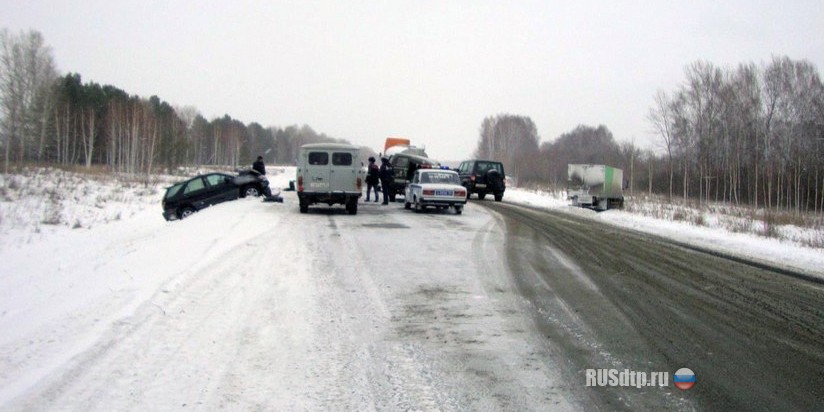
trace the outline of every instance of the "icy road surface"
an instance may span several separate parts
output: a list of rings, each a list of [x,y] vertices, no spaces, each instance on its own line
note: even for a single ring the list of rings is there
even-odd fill
[[[398,205],[361,204],[356,217],[324,205],[299,215],[294,193],[287,193],[284,205],[247,198],[213,207],[178,222],[160,222],[160,207],[128,220],[85,231],[70,231],[4,251],[4,266],[16,269],[4,275],[0,303],[0,410],[165,410],[169,409],[362,410],[581,410],[570,388],[581,390],[582,382],[566,382],[559,371],[563,360],[537,331],[525,310],[504,262],[505,227],[495,213],[471,204],[460,217],[453,212],[416,214]]]

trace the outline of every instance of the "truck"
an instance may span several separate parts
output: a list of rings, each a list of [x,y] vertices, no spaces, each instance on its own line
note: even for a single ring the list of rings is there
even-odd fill
[[[611,166],[592,164],[568,164],[568,200],[571,200],[573,206],[583,207],[601,211],[610,209],[623,208],[624,201],[623,190],[624,186],[622,170]]]
[[[356,214],[365,176],[360,164],[359,154],[360,150],[357,146],[335,143],[315,143],[302,145],[299,151],[296,172],[296,189],[299,202],[299,209],[301,213],[307,213],[310,205],[321,203],[325,203],[329,205],[340,204],[344,205],[347,212],[352,215]]]
[[[385,139],[384,154],[392,147],[397,146],[410,146],[410,140],[406,138],[396,137],[389,137]]]
[[[411,145],[411,141],[409,139],[397,137],[387,137],[385,143],[383,156],[388,158],[395,154],[403,153],[415,155],[424,157],[428,157],[424,147],[419,147]]]
[[[439,162],[433,159],[429,159],[424,147],[412,146],[410,139],[399,137],[388,137],[385,141],[384,151],[382,156],[388,159],[394,170],[394,176],[388,187],[380,187],[381,192],[385,190],[390,201],[394,202],[397,195],[405,195],[406,184],[411,180],[415,170],[422,168],[438,168],[441,166]]]

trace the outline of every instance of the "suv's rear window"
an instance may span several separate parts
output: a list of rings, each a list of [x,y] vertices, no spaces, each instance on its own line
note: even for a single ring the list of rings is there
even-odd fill
[[[310,152],[308,155],[308,163],[311,165],[326,165],[329,163],[328,154],[327,152]]]
[[[351,153],[341,152],[334,152],[332,156],[332,164],[336,166],[348,166],[352,165],[353,157]]]
[[[494,169],[503,174],[503,168],[501,163],[497,162],[476,162],[475,173],[481,175],[492,169]]]

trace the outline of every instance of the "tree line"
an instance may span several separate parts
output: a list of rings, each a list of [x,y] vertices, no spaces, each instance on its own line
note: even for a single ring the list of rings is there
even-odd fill
[[[712,200],[763,207],[822,212],[824,205],[824,88],[816,68],[808,61],[777,57],[764,64],[747,63],[725,69],[701,60],[685,67],[685,80],[673,91],[658,91],[646,119],[659,144],[657,150],[639,148],[632,142],[618,143],[606,126],[581,125],[549,142],[541,142],[535,123],[527,116],[500,114],[482,119],[475,156],[502,161],[518,181],[565,186],[567,165],[571,163],[609,164],[624,169],[629,193],[648,192],[704,201]],[[82,81],[80,73],[58,74],[51,51],[38,31],[15,33],[0,29],[0,143],[6,172],[11,163],[44,162],[66,165],[104,165],[111,171],[146,174],[183,165],[242,165],[265,153],[266,162],[292,164],[302,143],[347,142],[315,131],[308,126],[266,127],[254,122],[246,124],[227,115],[207,121],[194,107],[175,107],[156,96],[145,98],[130,94],[114,86]]]
[[[794,61],[786,57],[776,57],[766,64],[742,64],[733,69],[726,69],[701,61],[686,66],[684,82],[671,92],[658,91],[646,118],[659,143],[659,150],[640,149],[632,142],[617,143],[607,127],[581,125],[550,142],[540,143],[534,123],[527,117],[503,114],[483,119],[475,155],[503,161],[519,180],[563,186],[567,179],[567,163],[607,164],[622,168],[629,191],[663,194],[671,198],[675,195],[700,202],[717,201],[761,207],[820,213],[824,207],[824,88],[817,70],[809,61]]]
[[[6,173],[10,163],[45,162],[66,165],[106,165],[111,171],[133,173],[151,173],[161,168],[168,170],[180,165],[235,165],[248,164],[260,154],[270,163],[293,164],[301,144],[321,142],[347,142],[315,131],[310,126],[264,127],[255,122],[246,124],[227,115],[210,120],[205,119],[194,107],[174,107],[156,96],[146,99],[129,93],[114,86],[82,81],[81,75],[76,73],[58,74],[50,49],[39,32],[31,31],[14,34],[5,29],[0,32],[0,136]]]

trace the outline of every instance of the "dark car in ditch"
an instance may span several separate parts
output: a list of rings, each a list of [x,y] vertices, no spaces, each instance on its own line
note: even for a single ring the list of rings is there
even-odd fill
[[[265,176],[260,175],[253,171],[240,171],[237,176],[217,172],[198,175],[182,182],[177,183],[167,188],[162,201],[163,217],[167,220],[183,219],[202,209],[213,205],[247,196],[257,196],[268,192],[269,183]]]
[[[492,194],[496,201],[502,201],[506,187],[505,180],[506,178],[503,165],[501,162],[489,160],[468,160],[461,163],[456,170],[459,174],[461,179],[461,183],[467,190],[467,199],[474,193],[478,195],[478,199],[483,200],[487,194]]]

